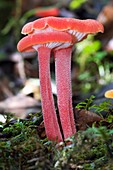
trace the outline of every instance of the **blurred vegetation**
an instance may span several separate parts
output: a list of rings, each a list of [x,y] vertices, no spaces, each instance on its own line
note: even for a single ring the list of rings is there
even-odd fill
[[[76,44],[76,50],[74,59],[77,64],[78,62],[79,68],[79,75],[78,79],[82,82],[80,87],[82,91],[86,93],[89,91],[94,91],[96,88],[96,90],[102,86],[103,85],[111,82],[113,74],[112,72],[113,68],[113,64],[111,61],[112,53],[102,49],[101,47],[101,43],[99,40],[95,40],[94,37],[95,36],[90,35],[88,38],[83,41]],[[84,83],[86,83],[86,86],[84,86]],[[98,87],[97,89],[97,85],[98,83]],[[92,82],[94,83],[91,83]]]
[[[7,42],[8,37],[7,36],[9,35],[5,36],[3,35],[2,32],[2,28],[3,30],[5,26],[8,21],[9,21],[12,14],[13,7],[16,5],[12,3],[13,2],[9,0],[8,4],[7,1],[8,0],[1,0],[0,3],[0,31],[1,29],[0,34],[0,41],[1,39],[0,44],[1,46],[6,40]]]
[[[73,9],[71,10],[79,8],[82,4],[86,2],[88,0],[81,0],[75,1],[77,0],[72,0],[70,3],[70,9]]]

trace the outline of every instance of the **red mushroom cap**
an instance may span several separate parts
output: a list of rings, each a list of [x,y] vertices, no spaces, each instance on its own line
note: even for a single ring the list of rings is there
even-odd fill
[[[37,29],[41,30],[47,28],[45,27],[50,27],[58,31],[72,30],[77,31],[83,33],[91,33],[104,32],[104,28],[102,24],[99,22],[95,20],[91,19],[81,20],[72,18],[68,18],[52,17],[46,17],[44,18],[38,19],[33,22],[29,23],[28,23],[30,28],[31,24],[32,24],[32,29]],[[23,27],[22,32],[23,34],[23,32],[27,34],[26,30],[24,29],[29,26],[27,24]]]
[[[85,38],[89,34],[100,32],[103,32],[104,30],[104,28],[102,24],[95,20],[89,19],[85,20],[81,20],[72,18],[68,18],[50,17],[46,17],[44,18],[38,19],[31,23],[31,24],[23,26],[22,33],[27,34],[37,32],[45,31],[45,30],[49,32],[50,31],[59,31],[66,32],[72,35],[74,41],[72,42],[74,43],[80,41]],[[29,28],[26,28],[27,27]]]
[[[37,30],[38,28],[40,30],[45,29],[45,24],[46,26],[45,22],[45,18],[41,18],[41,19],[36,20],[33,22],[30,22],[24,25],[21,32],[23,34],[28,34],[34,31],[35,28],[33,26],[34,22],[40,20],[39,21],[37,26]]]
[[[48,46],[48,47],[54,49],[52,48],[58,47],[63,44],[65,44],[67,46],[71,46],[72,44],[71,45],[72,41],[72,37],[68,34],[64,32],[50,32],[49,35],[46,31],[45,33],[35,34],[34,34],[27,36],[20,40],[17,46],[18,51],[22,52],[27,51],[31,51],[33,50],[33,46],[37,45],[41,46],[39,45],[43,45]]]
[[[97,21],[92,19],[82,20],[71,18],[67,18],[51,17],[46,17],[44,18],[38,19],[33,22],[33,28],[36,29],[43,29],[47,27],[48,26],[53,28],[54,29],[61,31],[70,30],[70,29],[73,30],[81,32],[90,33],[103,32],[104,30],[103,25]]]
[[[25,34],[29,34],[32,33],[34,29],[33,28],[33,22],[28,22],[30,23],[25,24],[23,28],[22,29],[21,33],[27,35]]]

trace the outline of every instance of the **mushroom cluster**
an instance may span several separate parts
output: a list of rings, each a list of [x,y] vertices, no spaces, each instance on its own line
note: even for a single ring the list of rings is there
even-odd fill
[[[102,24],[95,20],[88,19],[86,20],[80,20],[71,18],[49,17],[45,17],[26,24],[23,28],[22,31],[23,34],[27,34],[28,35],[20,40],[17,46],[18,51],[22,52],[35,50],[38,52],[39,72],[40,84],[41,98],[44,121],[45,126],[46,134],[49,140],[58,141],[58,142],[62,141],[76,133],[76,129],[75,124],[72,103],[71,77],[71,58],[72,48],[74,44],[86,38],[88,34],[91,34],[104,31]],[[55,62],[56,83],[57,89],[57,95],[59,115],[62,129],[62,131],[59,125],[58,120],[55,109],[51,86],[50,66],[50,62],[51,52],[54,52]],[[63,131],[63,134],[60,132]]]

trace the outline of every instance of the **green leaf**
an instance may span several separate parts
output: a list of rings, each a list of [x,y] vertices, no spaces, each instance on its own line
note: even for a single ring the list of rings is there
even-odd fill
[[[90,109],[92,106],[93,101],[95,97],[95,96],[92,95],[89,99],[87,99],[84,101],[77,104],[76,108],[88,110],[90,110]]]
[[[70,3],[70,7],[71,9],[75,9],[79,8],[82,4],[86,2],[88,0],[74,0]]]
[[[87,45],[84,49],[84,54],[88,54],[89,55],[93,54],[100,49],[101,45],[99,41],[95,41]]]

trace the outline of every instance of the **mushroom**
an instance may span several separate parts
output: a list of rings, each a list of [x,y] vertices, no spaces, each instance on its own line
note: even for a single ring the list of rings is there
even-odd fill
[[[23,38],[18,44],[17,48],[20,52],[24,51],[28,51],[34,48],[38,51],[39,68],[40,70],[39,74],[40,78],[41,85],[42,107],[46,132],[48,139],[52,140],[56,140],[56,136],[60,142],[61,141],[69,137],[76,133],[76,130],[72,105],[72,101],[71,78],[71,54],[73,45],[87,37],[87,35],[92,33],[103,32],[103,28],[102,24],[97,21],[89,19],[87,20],[81,20],[70,18],[49,17],[45,17],[34,21],[27,24],[23,27],[22,32],[24,34],[28,34],[28,36]],[[56,76],[57,94],[58,102],[58,106],[60,119],[63,133],[63,136],[61,134],[57,119],[55,112],[54,104],[51,90],[50,75],[49,65],[50,55],[51,49],[54,53],[55,60]],[[45,59],[46,56],[46,61]]]
[[[39,74],[41,87],[40,86],[41,89],[42,107],[44,119],[45,128],[48,139],[53,140],[63,141],[59,126],[57,118],[55,111],[54,102],[52,94],[51,85],[50,73],[50,69],[49,66],[51,49],[52,49],[63,44],[64,45],[65,43],[65,46],[70,46],[72,39],[70,35],[64,32],[65,33],[59,32],[52,32],[48,34],[49,33],[43,32],[45,33],[38,33],[29,35],[20,40],[17,47],[19,51],[23,52],[25,51],[29,51],[34,49],[38,51],[39,70]],[[32,24],[28,24],[28,26],[30,25]]]
[[[113,99],[113,89],[109,89],[111,90],[107,90],[104,95],[106,98],[110,98]]]

